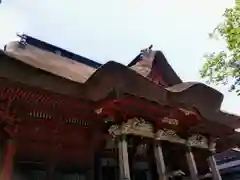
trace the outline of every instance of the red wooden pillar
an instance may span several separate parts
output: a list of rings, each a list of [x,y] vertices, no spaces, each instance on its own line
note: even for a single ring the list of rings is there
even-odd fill
[[[0,174],[0,180],[12,180],[13,172],[14,161],[14,157],[16,150],[16,145],[14,141],[15,140],[9,139],[6,143],[3,160],[2,167]]]

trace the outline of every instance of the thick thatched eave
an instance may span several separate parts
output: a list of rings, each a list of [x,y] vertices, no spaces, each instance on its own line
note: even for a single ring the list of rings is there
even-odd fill
[[[170,106],[174,104],[180,107],[187,107],[197,109],[203,118],[213,122],[218,122],[234,129],[236,128],[240,128],[240,122],[239,117],[228,113],[225,113],[220,110],[223,99],[223,95],[219,92],[201,83],[193,82],[182,83],[181,79],[177,80],[176,76],[172,75],[169,76],[165,75],[165,79],[171,77],[175,77],[175,81],[171,81],[174,85],[166,88],[158,85],[148,77],[144,77],[141,73],[137,72],[133,69],[113,61],[108,62],[96,70],[93,69],[92,73],[89,73],[84,80],[80,80],[85,74],[85,66],[77,62],[73,65],[71,61],[60,59],[45,59],[41,61],[41,59],[32,59],[28,57],[20,59],[16,54],[1,52],[1,68],[0,75],[1,77],[17,81],[33,86],[37,86],[40,88],[46,89],[60,93],[68,94],[77,97],[83,97],[93,101],[98,101],[105,98],[114,88],[117,91],[128,93],[138,97],[142,97],[148,100],[157,102],[157,103]],[[151,71],[157,68],[153,63]],[[50,71],[53,65],[55,68],[54,72]],[[71,74],[71,78],[65,77]],[[155,61],[162,61],[159,59]],[[61,61],[60,65],[57,64]]]

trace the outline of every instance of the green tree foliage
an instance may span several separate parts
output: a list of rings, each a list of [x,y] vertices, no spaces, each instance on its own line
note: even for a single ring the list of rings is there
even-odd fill
[[[200,71],[201,77],[207,79],[208,82],[217,84],[221,83],[225,85],[230,85],[230,91],[235,91],[240,96],[240,0],[236,0],[236,6],[232,8],[226,9],[223,15],[224,21],[216,27],[214,31],[210,34],[210,38],[215,38],[223,40],[226,42],[227,46],[226,50],[218,52],[211,53],[204,56],[205,63]]]

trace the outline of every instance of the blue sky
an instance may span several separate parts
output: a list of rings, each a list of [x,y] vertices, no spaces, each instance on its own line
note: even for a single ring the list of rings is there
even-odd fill
[[[0,7],[0,20],[1,24],[0,35],[0,47],[12,40],[16,38],[16,32],[24,32],[35,37],[92,59],[103,63],[110,60],[114,60],[125,64],[132,60],[139,52],[141,49],[153,44],[155,49],[161,50],[164,52],[170,63],[184,81],[202,81],[199,76],[199,70],[203,62],[201,58],[205,53],[225,48],[224,43],[209,40],[208,35],[222,19],[222,14],[225,8],[233,6],[235,0],[128,0],[58,0],[43,0],[39,1],[27,0],[4,0]],[[240,114],[240,108],[239,106],[240,98],[233,93],[229,93],[227,87],[219,86],[213,86],[225,94],[225,97],[222,109],[235,113]]]

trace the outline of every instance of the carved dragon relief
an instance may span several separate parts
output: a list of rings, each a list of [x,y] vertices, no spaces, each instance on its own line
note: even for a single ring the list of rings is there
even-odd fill
[[[197,134],[198,135],[193,135],[191,136],[187,139],[182,138],[176,134],[176,132],[172,130],[168,129],[160,129],[162,130],[158,130],[158,131],[156,134],[156,140],[160,140],[172,142],[173,143],[184,144],[191,147],[201,148],[205,149],[214,150],[216,143],[212,143],[208,144],[208,140],[205,136]]]
[[[113,125],[108,129],[110,136],[111,134],[114,139],[116,136],[123,135],[130,135],[130,134],[138,136],[150,138],[154,138],[157,140],[164,141],[168,141],[173,143],[182,144],[192,147],[207,149],[211,150],[215,150],[216,143],[213,142],[215,141],[208,142],[208,139],[204,136],[199,134],[195,134],[186,139],[182,138],[178,135],[177,135],[176,131],[169,129],[160,129],[155,133],[154,133],[152,124],[148,122],[141,118],[132,118],[125,122],[120,125]],[[178,123],[173,123],[176,124]]]
[[[110,134],[114,137],[118,136],[119,135],[123,134],[128,135],[126,134],[131,134],[144,137],[153,138],[154,136],[153,130],[153,126],[148,122],[141,118],[134,118],[130,119],[126,122],[125,122],[120,125],[112,125],[108,130]]]

